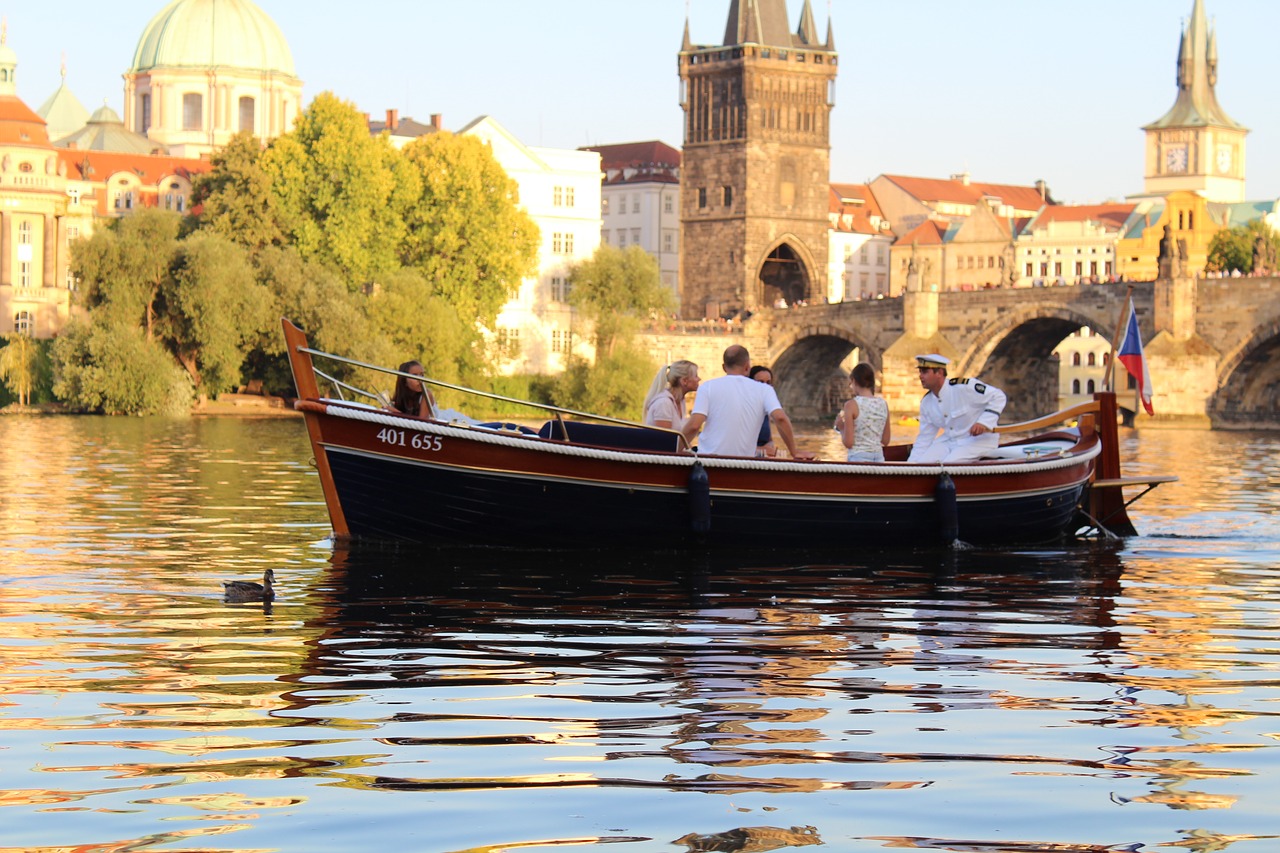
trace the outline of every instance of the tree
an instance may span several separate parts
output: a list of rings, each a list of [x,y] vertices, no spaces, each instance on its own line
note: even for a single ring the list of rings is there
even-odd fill
[[[591,258],[576,265],[569,274],[570,304],[594,325],[594,337],[597,357],[612,355],[619,343],[628,344],[647,318],[670,311],[673,305],[673,297],[661,281],[657,260],[635,244],[624,250],[602,244]]]
[[[518,186],[498,164],[487,144],[477,138],[440,132],[421,137],[405,147],[402,153],[416,174],[419,191],[406,212],[406,232],[402,258],[405,265],[417,269],[438,293],[452,305],[464,323],[492,325],[501,307],[517,293],[522,279],[535,271],[540,236],[536,224],[518,205]]]
[[[108,227],[96,230],[91,238],[74,242],[71,247],[72,265],[81,286],[81,304],[89,310],[117,322],[142,326],[148,339],[153,336],[157,308],[156,303],[169,274],[169,266],[176,249],[180,218],[177,214],[144,207],[113,222]]]
[[[327,92],[318,95],[289,133],[274,140],[259,162],[270,180],[284,234],[305,260],[317,262],[340,272],[351,289],[361,289],[400,266],[400,254],[405,234],[404,216],[407,206],[421,195],[416,174],[384,136],[371,137],[364,116],[352,105]]]
[[[642,416],[643,399],[655,369],[650,355],[631,344],[616,345],[613,354],[598,354],[593,365],[577,355],[570,359],[565,371],[557,380],[554,396],[556,404],[563,407],[609,416],[639,420]]]
[[[19,406],[26,406],[30,401],[37,379],[38,348],[26,334],[16,333],[3,336],[7,344],[0,351],[0,377],[16,397]]]
[[[178,414],[189,410],[192,398],[191,384],[168,352],[158,343],[148,339],[136,325],[100,318],[91,324],[74,319],[55,341],[55,394],[74,408],[108,414]]]
[[[1260,238],[1265,246],[1271,246],[1271,258],[1280,257],[1280,238],[1263,219],[1259,218],[1245,224],[1218,231],[1212,239],[1209,247],[1206,271],[1226,273],[1236,272],[1251,273],[1254,269],[1255,246]]]
[[[465,324],[451,304],[438,294],[418,272],[407,269],[387,277],[382,284],[366,301],[366,310],[372,328],[389,349],[380,360],[383,364],[397,364],[411,358],[420,359],[429,377],[448,382],[471,381],[479,371],[480,338],[474,324]]]
[[[193,213],[187,222],[188,230],[201,230],[213,232],[253,250],[283,243],[285,229],[280,220],[279,206],[273,193],[271,177],[261,164],[263,149],[258,139],[248,132],[242,132],[233,137],[226,146],[214,153],[211,158],[212,170],[195,177],[193,181],[192,206]]]
[[[197,234],[181,243],[162,291],[161,312],[156,326],[165,345],[186,371],[194,386],[206,394],[219,393],[237,385],[248,346],[272,324],[270,295],[256,281],[244,249],[217,235]]]

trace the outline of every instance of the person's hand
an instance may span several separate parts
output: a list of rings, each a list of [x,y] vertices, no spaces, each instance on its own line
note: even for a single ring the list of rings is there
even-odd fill
[[[991,431],[990,428],[980,423],[976,423],[971,427],[970,432],[971,436],[978,436]]]

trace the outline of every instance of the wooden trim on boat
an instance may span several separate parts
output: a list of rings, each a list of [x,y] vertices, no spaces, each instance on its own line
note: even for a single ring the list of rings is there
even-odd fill
[[[1087,415],[1096,415],[1099,411],[1099,404],[1096,400],[1090,402],[1082,403],[1057,412],[1030,420],[1011,424],[1001,424],[995,427],[993,431],[1000,434],[1030,431],[1043,429],[1076,418],[1080,418]]]
[[[350,531],[340,502],[327,454],[322,448],[320,426],[315,413],[295,404],[295,408],[303,412],[311,444],[315,452],[315,461],[336,541],[344,541],[350,538]],[[319,390],[310,356],[307,352],[308,341],[304,332],[285,317],[281,320],[286,343],[286,349],[300,402],[320,397]]]

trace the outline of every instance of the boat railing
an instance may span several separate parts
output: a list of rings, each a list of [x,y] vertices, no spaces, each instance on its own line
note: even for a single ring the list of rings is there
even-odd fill
[[[320,357],[345,365],[397,377],[417,380],[438,389],[445,389],[469,396],[525,407],[545,413],[555,422],[556,427],[548,431],[550,438],[572,443],[570,428],[565,425],[565,418],[603,423],[632,428],[675,437],[672,443],[685,450],[689,447],[681,431],[639,423],[630,420],[576,410],[507,396],[416,375],[299,345],[297,351],[313,357]],[[340,400],[345,401],[342,389],[385,403],[384,396],[349,384],[321,370],[312,361],[311,368],[315,375],[333,384]]]
[[[1056,412],[1029,420],[1010,424],[1000,424],[993,429],[995,433],[1003,435],[1043,430],[1049,427],[1075,420],[1079,421],[1082,434],[1096,430],[1096,420],[1100,411],[1100,404],[1094,400],[1078,404]]]

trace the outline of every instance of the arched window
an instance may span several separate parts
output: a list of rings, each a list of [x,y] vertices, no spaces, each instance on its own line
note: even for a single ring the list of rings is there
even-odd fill
[[[1071,393],[1077,395],[1081,393],[1081,383],[1079,379],[1072,380],[1072,389]]]
[[[1087,355],[1087,366],[1096,366],[1096,353],[1090,351]]]
[[[239,130],[242,131],[254,132],[255,110],[255,99],[252,97],[244,96],[239,99]]]
[[[1095,393],[1096,388],[1095,384],[1095,380],[1089,379],[1086,386],[1086,393],[1091,394]]]
[[[1105,351],[1102,355],[1102,365],[1107,366],[1110,361],[1110,353]]]
[[[14,322],[15,333],[31,336],[34,331],[34,319],[29,311],[20,311],[15,315]]]
[[[1072,366],[1081,366],[1081,355],[1078,351],[1072,354]]]

